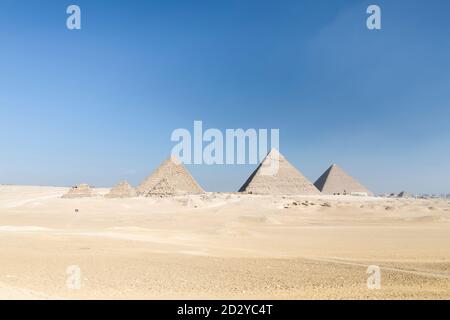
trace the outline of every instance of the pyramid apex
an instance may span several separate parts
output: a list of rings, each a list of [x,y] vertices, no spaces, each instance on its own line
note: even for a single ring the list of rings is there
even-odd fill
[[[326,171],[331,172],[329,171],[334,171],[339,170],[337,171],[342,171],[341,167],[338,164],[334,163],[328,168],[328,170]]]
[[[275,148],[272,148],[267,154],[267,156],[274,155],[276,155],[280,154],[279,150]]]
[[[169,161],[173,162],[173,163],[178,165],[182,164],[182,162],[178,156],[174,154],[171,154],[169,158],[166,160]]]
[[[126,180],[121,180],[123,181],[118,181],[120,182],[116,185],[127,185],[131,186],[129,182]]]
[[[270,151],[269,153],[268,151],[267,157],[270,157],[268,158],[273,157],[282,156],[278,149],[274,148],[273,147]]]

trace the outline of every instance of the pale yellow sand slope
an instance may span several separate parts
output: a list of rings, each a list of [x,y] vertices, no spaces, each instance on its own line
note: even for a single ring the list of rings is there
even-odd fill
[[[338,299],[346,298],[369,299],[389,298],[450,299],[450,200],[424,200],[365,198],[338,196],[266,196],[227,194],[211,194],[165,198],[108,199],[103,197],[80,199],[60,199],[68,188],[0,186],[0,299],[90,298],[139,299],[156,298],[240,298],[310,299],[315,298]],[[82,286],[79,291],[67,288],[67,266],[78,265],[82,273]],[[368,290],[366,268],[370,265],[381,266],[381,290]],[[95,190],[104,195],[109,190]]]

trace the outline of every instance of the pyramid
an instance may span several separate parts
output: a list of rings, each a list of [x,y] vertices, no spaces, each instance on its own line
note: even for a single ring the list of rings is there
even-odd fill
[[[87,184],[79,184],[79,185],[72,187],[66,194],[61,197],[64,198],[76,198],[93,197],[97,196],[97,195],[94,190],[90,188],[91,187]]]
[[[136,197],[137,193],[135,189],[126,181],[121,182],[111,189],[109,193],[105,195],[105,197],[110,198],[123,198]]]
[[[167,179],[164,178],[158,182],[147,194],[149,196],[154,196],[152,195],[160,196],[171,195],[176,194],[176,191],[174,187],[169,183]]]
[[[324,172],[314,184],[322,193],[327,194],[335,195],[342,194],[365,195],[371,196],[374,194],[348,174],[336,164],[334,164]]]
[[[395,197],[400,198],[410,198],[414,197],[410,194],[404,191],[401,192]]]
[[[239,192],[245,192],[255,194],[283,194],[312,195],[320,194],[316,187],[280,154],[276,149],[272,149],[245,183],[240,189]]]
[[[176,157],[171,157],[165,161],[148,177],[141,183],[137,189],[138,193],[145,196],[158,195],[169,195],[192,194],[197,194],[204,193],[204,190],[200,187],[180,161]]]

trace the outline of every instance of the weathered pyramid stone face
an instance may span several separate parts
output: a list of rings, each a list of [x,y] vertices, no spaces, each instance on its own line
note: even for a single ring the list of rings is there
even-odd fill
[[[167,179],[164,178],[158,182],[147,194],[146,196],[160,196],[175,195],[176,191],[174,187],[169,183]]]
[[[292,165],[276,150],[272,148],[272,150],[261,163],[240,189],[239,192],[243,192],[255,194],[283,194],[288,195],[292,194],[299,195],[315,195],[320,193],[314,185],[300,172]]]
[[[194,194],[200,194],[205,192],[196,182],[182,163],[175,158],[171,157],[162,163],[160,167],[155,170],[150,176],[145,179],[137,189],[138,193],[142,195],[149,196],[153,194],[158,195],[171,195]]]
[[[97,193],[92,189],[91,189],[89,185],[85,184],[81,184],[71,188],[66,194],[61,197],[64,198],[76,198],[93,197],[97,196]]]
[[[371,196],[374,194],[365,187],[355,179],[349,175],[342,169],[337,165],[333,164],[320,178],[315,182],[315,186],[324,194],[335,195],[343,195],[347,194],[360,195],[367,195]]]
[[[136,190],[126,181],[122,181],[124,182],[121,182],[111,189],[109,193],[105,195],[105,197],[110,198],[127,198],[134,197],[138,196]]]

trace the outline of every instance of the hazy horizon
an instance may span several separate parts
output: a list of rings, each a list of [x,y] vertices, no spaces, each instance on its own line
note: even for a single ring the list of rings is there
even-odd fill
[[[80,183],[109,187],[124,179],[136,186],[169,156],[174,143],[169,138],[176,128],[192,129],[194,120],[202,120],[205,128],[232,129],[280,129],[280,152],[313,183],[334,162],[375,193],[396,192],[450,194],[450,25],[447,17],[450,5],[449,1],[361,1],[357,0],[315,1],[201,1],[190,3],[183,1],[65,1],[47,0],[41,1],[3,0],[0,5],[0,146],[0,184],[70,186]],[[257,165],[188,165],[190,172],[206,191],[237,191]],[[380,5],[382,12],[382,30],[367,30],[366,25],[366,8],[371,4]],[[82,30],[66,29],[66,7],[71,4],[80,5],[82,14]]]

